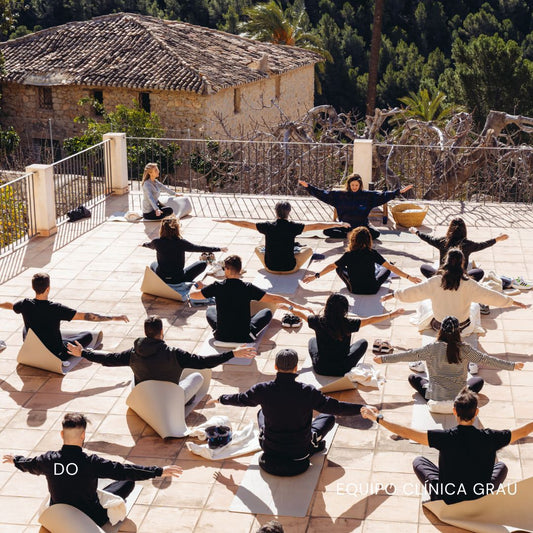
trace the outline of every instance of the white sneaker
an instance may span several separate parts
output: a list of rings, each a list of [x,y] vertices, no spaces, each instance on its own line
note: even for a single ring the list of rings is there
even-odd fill
[[[468,372],[472,375],[478,374],[479,369],[478,364],[473,362],[469,362],[468,365]]]
[[[425,372],[425,365],[424,361],[417,361],[413,362],[409,362],[409,369],[415,372],[416,372],[420,373]]]
[[[66,360],[67,361],[63,361],[62,364],[63,367],[69,367],[71,365],[70,361]]]
[[[511,283],[511,287],[515,289],[525,290],[529,290],[533,289],[533,284],[530,282],[523,279],[523,278],[519,276],[515,278],[514,278]]]

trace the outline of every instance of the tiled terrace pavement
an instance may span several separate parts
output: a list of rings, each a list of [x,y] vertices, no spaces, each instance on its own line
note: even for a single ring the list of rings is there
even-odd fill
[[[87,435],[87,448],[113,460],[164,465],[175,461],[185,469],[180,480],[148,481],[121,531],[158,532],[252,532],[272,517],[232,513],[227,510],[251,458],[209,463],[187,452],[184,439],[161,439],[125,405],[131,375],[128,368],[109,369],[85,361],[64,378],[29,367],[16,366],[16,355],[21,343],[21,318],[10,311],[0,310],[0,335],[9,345],[0,357],[0,453],[32,455],[60,447],[59,422],[66,411],[83,411],[93,420]],[[111,198],[93,209],[94,219],[60,227],[56,237],[33,240],[21,250],[0,260],[0,300],[14,301],[32,295],[30,277],[42,269],[52,274],[51,298],[83,311],[129,315],[130,323],[103,323],[104,349],[129,348],[134,338],[142,335],[145,315],[159,313],[164,319],[166,341],[190,351],[197,349],[209,334],[203,308],[192,309],[178,303],[141,295],[139,289],[144,267],[154,259],[152,250],[139,248],[139,244],[157,235],[158,223],[102,223],[107,213],[126,209],[126,197]],[[437,454],[411,442],[391,440],[389,431],[357,418],[339,418],[339,427],[306,518],[280,518],[287,532],[382,532],[395,528],[403,533],[459,530],[442,524],[421,508],[421,496],[404,494],[402,487],[418,487],[411,465],[412,459],[422,452],[435,460]],[[433,204],[423,230],[442,234],[451,218],[461,213],[468,221],[470,238],[482,240],[506,231],[510,239],[475,255],[475,260],[487,270],[533,278],[533,239],[528,208],[468,206]],[[480,369],[485,382],[481,419],[484,425],[502,430],[532,419],[533,365],[529,362],[522,373]],[[243,390],[274,375],[274,354],[282,347],[296,347],[303,361],[311,331],[304,325],[299,332],[281,329],[279,310],[261,344],[260,355],[251,366],[215,368],[210,392],[212,396]],[[38,532],[36,514],[46,492],[45,478],[19,473],[10,465],[0,465],[0,532]],[[479,341],[482,349],[499,357],[528,362],[531,351],[531,310],[516,309],[494,310],[482,322],[488,333]],[[244,259],[245,279],[252,281],[260,265],[252,250],[261,239],[258,233],[192,216],[183,221],[185,237],[196,243],[226,246]],[[383,366],[387,381],[381,390],[364,389],[336,394],[339,399],[382,406],[392,420],[409,425],[411,419],[412,391],[407,382],[408,370],[405,364]],[[421,262],[434,259],[433,249],[422,242],[377,245],[381,253],[413,276]],[[420,337],[409,321],[410,312],[391,323],[365,327],[360,334],[370,340],[376,337],[389,337],[396,346],[419,347]],[[505,448],[499,456],[509,465],[509,481],[533,475],[533,438]],[[330,292],[341,288],[340,280],[332,273],[297,291],[295,299],[319,309]],[[193,425],[216,413],[228,415],[235,427],[255,417],[256,409],[220,406],[200,409],[188,421]],[[394,484],[399,492],[393,495],[337,494],[349,483],[364,487],[368,483]],[[342,252],[342,243],[301,238],[331,260]],[[221,470],[225,484],[215,482],[212,474]],[[519,299],[531,304],[532,295],[525,293]],[[405,280],[395,280],[391,288],[407,285]]]

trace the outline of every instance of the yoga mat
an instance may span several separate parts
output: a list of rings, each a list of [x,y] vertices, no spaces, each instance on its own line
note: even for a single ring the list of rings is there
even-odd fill
[[[430,412],[427,402],[417,393],[415,397],[415,401],[413,406],[412,415],[411,428],[420,431],[426,431],[436,429],[449,429],[457,426],[457,422],[456,417],[452,414],[439,414]]]
[[[270,475],[262,470],[258,463],[261,452],[255,455],[244,476],[230,507],[230,511],[236,512],[282,516],[304,517],[306,515],[326,457],[338,425],[336,425],[325,437],[326,449],[319,453],[315,454],[310,458],[311,464],[307,471],[297,476],[289,477],[282,477]]]
[[[533,478],[529,478],[514,484],[508,485],[503,488],[503,493],[490,494],[478,499],[447,505],[441,500],[425,502],[424,507],[436,515],[439,520],[453,526],[478,533],[533,532],[533,515],[530,502],[533,491]]]
[[[83,358],[77,357],[72,356],[68,358],[69,366],[63,366],[63,362],[51,352],[50,352],[33,331],[29,329],[23,344],[18,354],[17,359],[18,363],[53,372],[63,375],[72,370]],[[93,347],[100,342],[102,337],[101,332],[91,331],[93,334],[93,339],[87,347]],[[63,338],[68,337],[69,333],[63,332]]]
[[[418,242],[421,240],[414,234],[412,234],[407,231],[383,230],[377,230],[381,232],[378,240],[382,242],[412,243]]]
[[[357,384],[353,382],[348,378],[344,376],[341,377],[337,376],[325,376],[316,374],[313,369],[311,360],[308,356],[302,369],[298,371],[298,380],[302,383],[313,385],[316,388],[325,393],[328,392],[333,392],[345,390],[352,390],[357,388]]]
[[[304,278],[305,270],[305,265],[299,270],[291,274],[276,274],[270,273],[263,269],[258,272],[252,283],[254,285],[267,292],[277,294],[286,294],[291,295],[295,293],[299,286],[299,281]]]
[[[141,292],[152,295],[182,302],[185,300],[182,295],[168,285],[148,266],[145,267],[145,272],[141,286]]]
[[[39,517],[39,523],[52,533],[117,533],[122,525],[123,520],[112,526],[108,521],[104,526],[100,527],[90,518],[84,513],[78,509],[68,504],[56,504],[46,508]],[[126,516],[127,516],[138,497],[142,489],[142,485],[136,485],[132,492],[126,499]],[[109,480],[99,480],[98,484],[98,488],[102,489],[109,484]],[[45,502],[49,503],[49,497],[47,497]]]
[[[349,304],[349,312],[363,318],[383,314],[387,312],[381,301],[380,302],[381,297],[389,293],[390,291],[387,285],[385,286],[382,285],[377,293],[373,295],[362,295],[349,293],[346,288],[339,291],[348,298]]]

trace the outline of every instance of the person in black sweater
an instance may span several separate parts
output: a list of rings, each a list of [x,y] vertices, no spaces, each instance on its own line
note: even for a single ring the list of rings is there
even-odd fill
[[[345,252],[341,257],[318,272],[305,276],[303,282],[308,283],[330,272],[335,270],[350,292],[356,294],[376,294],[382,285],[388,278],[391,271],[401,277],[405,278],[414,283],[420,283],[422,279],[409,275],[385,260],[383,256],[372,247],[372,237],[368,228],[363,226],[352,230],[348,237],[348,245]],[[375,265],[379,265],[378,271],[375,270]]]
[[[163,324],[161,318],[157,316],[149,316],[144,323],[145,337],[136,339],[133,348],[119,353],[109,353],[84,349],[79,343],[67,345],[70,354],[78,357],[82,356],[91,361],[107,366],[130,366],[133,372],[135,384],[149,380],[169,381],[178,384],[184,389],[186,403],[196,394],[203,384],[203,377],[199,372],[192,373],[180,381],[181,375],[184,368],[200,369],[213,368],[235,357],[240,358],[255,358],[256,352],[254,348],[245,347],[222,353],[204,357],[189,353],[181,349],[168,346],[163,339]]]
[[[118,481],[105,487],[105,491],[110,492],[125,499],[133,490],[135,481],[149,479],[156,477],[179,477],[182,473],[182,468],[176,465],[169,465],[164,467],[124,464],[107,460],[96,455],[88,455],[82,450],[88,419],[81,413],[67,413],[62,422],[61,436],[64,443],[60,450],[47,452],[34,458],[28,458],[18,455],[4,455],[3,462],[13,464],[19,470],[36,475],[45,475],[50,493],[50,505],[59,504],[67,504],[75,507],[86,514],[100,527],[108,521],[107,511],[99,502],[97,494],[97,484],[100,477]]]
[[[42,272],[32,275],[32,287],[35,292],[35,298],[26,298],[15,303],[6,302],[0,303],[0,308],[8,309],[22,315],[24,321],[23,338],[25,338],[28,330],[31,328],[47,349],[63,361],[64,366],[68,366],[67,341],[80,343],[84,346],[89,345],[93,339],[93,334],[89,331],[83,331],[79,333],[62,336],[60,329],[61,321],[81,320],[94,322],[111,321],[129,321],[127,315],[103,315],[86,312],[79,312],[71,308],[48,299],[50,291],[50,278],[47,273]]]
[[[202,246],[196,245],[182,238],[181,233],[181,227],[178,219],[174,216],[170,216],[161,221],[159,238],[153,239],[152,241],[143,243],[142,246],[156,250],[157,261],[151,264],[151,267],[162,280],[168,284],[174,284],[193,281],[195,277],[202,273],[207,267],[206,261],[197,261],[185,268],[185,252],[216,252],[221,251],[226,252],[228,248],[222,247],[218,247]]]
[[[335,208],[339,220],[349,224],[350,228],[335,228],[323,230],[326,236],[334,238],[345,238],[352,229],[362,226],[367,227],[374,239],[379,238],[380,232],[370,226],[368,216],[373,208],[384,204],[411,189],[412,185],[393,191],[375,191],[363,190],[362,177],[358,174],[351,174],[347,179],[344,191],[335,190],[327,191],[318,188],[302,180],[298,182],[311,195]]]
[[[295,256],[295,237],[303,232],[334,228],[347,228],[349,224],[340,222],[328,223],[316,223],[306,224],[298,223],[288,220],[292,208],[288,201],[276,202],[275,209],[277,219],[273,222],[253,222],[227,219],[221,220],[216,220],[216,222],[228,223],[243,228],[254,229],[265,235],[265,251],[261,252],[261,246],[255,249],[256,254],[264,265],[267,270],[274,273],[288,274],[297,271],[313,253],[311,248],[304,246]]]
[[[333,293],[328,298],[322,315],[309,314],[296,310],[291,311],[296,315],[307,322],[309,327],[315,331],[315,336],[309,339],[308,347],[314,371],[318,374],[330,376],[343,376],[357,365],[367,350],[368,344],[367,339],[359,339],[351,345],[351,337],[352,333],[359,331],[360,327],[391,319],[402,314],[405,309],[398,309],[390,313],[362,318],[356,317],[348,317],[349,304],[347,298],[339,293]]]
[[[465,262],[464,267],[470,277],[477,281],[481,281],[484,275],[484,271],[478,268],[468,270],[469,258],[470,254],[492,246],[496,243],[507,239],[508,235],[502,234],[492,239],[478,243],[467,239],[467,230],[466,225],[463,219],[458,217],[453,219],[450,223],[445,237],[433,237],[420,232],[414,227],[409,228],[410,232],[415,234],[424,241],[439,250],[439,266],[442,266],[447,253],[452,248],[459,248],[463,253]],[[421,273],[427,278],[431,277],[436,274],[437,269],[431,265],[423,264],[420,268]]]
[[[335,421],[334,414],[343,415],[360,415],[362,405],[339,401],[323,394],[313,386],[296,381],[297,375],[298,354],[293,349],[283,349],[277,353],[275,361],[276,377],[273,381],[257,384],[244,393],[227,394],[208,401],[206,405],[218,403],[236,406],[254,406],[261,405],[261,409],[258,413],[258,423],[260,431],[260,443],[263,453],[258,464],[267,472],[279,476],[292,476],[304,472],[309,466],[309,456],[325,448],[324,436],[333,428]],[[313,410],[323,413],[313,420]]]

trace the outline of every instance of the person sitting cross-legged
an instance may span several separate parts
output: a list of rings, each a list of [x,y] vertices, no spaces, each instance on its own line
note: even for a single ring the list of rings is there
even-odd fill
[[[179,477],[182,473],[182,468],[176,465],[161,466],[145,466],[133,464],[124,464],[102,458],[97,455],[87,455],[83,450],[88,420],[82,413],[68,413],[63,417],[61,436],[64,444],[59,451],[50,451],[33,458],[9,454],[3,456],[3,462],[13,464],[18,470],[36,475],[42,475],[46,477],[50,494],[50,505],[59,504],[71,505],[86,514],[100,527],[109,520],[107,510],[101,505],[97,495],[97,483],[100,478],[117,480],[103,489],[124,499],[134,490],[134,481],[143,480],[159,477]]]
[[[214,331],[215,339],[222,342],[253,342],[261,331],[268,325],[272,318],[272,310],[264,309],[251,316],[250,306],[251,300],[269,304],[287,304],[292,307],[311,312],[312,311],[279,295],[270,294],[248,282],[243,282],[240,278],[242,267],[240,256],[233,255],[225,258],[224,265],[225,279],[206,286],[200,282],[196,284],[199,290],[190,293],[190,299],[199,299],[215,297],[216,306],[209,306],[206,313],[207,321]]]
[[[32,278],[32,287],[35,292],[35,298],[26,298],[13,304],[8,302],[0,303],[0,308],[9,309],[22,316],[24,321],[23,337],[26,338],[27,330],[31,328],[47,349],[64,362],[69,358],[66,346],[68,341],[76,341],[85,346],[89,345],[93,339],[92,333],[87,331],[62,337],[60,326],[61,321],[81,320],[94,322],[111,321],[121,321],[128,322],[128,317],[124,315],[102,315],[94,313],[83,313],[48,299],[50,291],[50,278],[48,274],[42,272],[34,274]]]
[[[184,368],[201,369],[213,368],[228,361],[233,357],[242,358],[252,358],[257,354],[254,348],[245,347],[222,353],[204,357],[189,353],[179,348],[169,346],[164,342],[163,325],[161,318],[154,315],[145,319],[144,325],[145,337],[136,339],[133,348],[117,353],[109,353],[84,349],[79,343],[67,345],[70,354],[78,357],[82,356],[91,361],[107,366],[130,366],[133,372],[135,384],[149,380],[169,381],[179,385],[185,390],[185,404],[194,397],[203,384],[203,376],[197,372],[192,373],[181,380],[182,373]]]
[[[275,204],[276,220],[273,222],[254,222],[226,219],[216,221],[250,229],[254,229],[265,235],[265,248],[263,253],[260,246],[254,250],[268,272],[286,274],[296,272],[313,253],[311,248],[305,246],[295,254],[295,237],[304,232],[335,228],[347,228],[350,224],[342,222],[302,224],[288,220],[292,208],[288,201],[281,201]]]
[[[368,347],[368,341],[362,338],[351,344],[352,333],[358,332],[361,327],[397,317],[405,312],[402,308],[385,314],[367,317],[348,316],[349,304],[347,298],[338,292],[329,296],[326,302],[324,310],[320,315],[306,313],[296,310],[291,311],[297,316],[308,323],[309,328],[315,331],[315,337],[309,338],[308,347],[314,371],[318,374],[330,376],[343,376],[353,368],[363,357]]]
[[[477,394],[465,386],[455,398],[453,411],[458,425],[452,429],[421,431],[392,422],[374,407],[363,407],[361,411],[363,418],[375,421],[388,430],[402,437],[439,450],[439,459],[438,466],[426,458],[421,456],[414,459],[413,464],[414,472],[429,494],[432,500],[443,500],[447,505],[467,500],[474,500],[499,489],[507,476],[508,468],[503,462],[496,462],[496,451],[530,434],[533,430],[533,421],[512,430],[477,429],[473,424],[479,411]]]
[[[260,405],[262,409],[258,412],[259,438],[263,453],[258,464],[267,472],[279,476],[293,476],[304,472],[309,466],[309,456],[325,448],[324,436],[333,428],[335,421],[334,414],[345,415],[360,415],[362,405],[339,401],[327,396],[311,385],[297,382],[298,353],[291,349],[283,349],[277,353],[275,361],[276,377],[273,381],[256,384],[246,392],[234,394],[225,394],[216,399],[209,400],[206,405],[219,403],[226,405],[254,407]],[[313,420],[313,410],[322,413]]]

